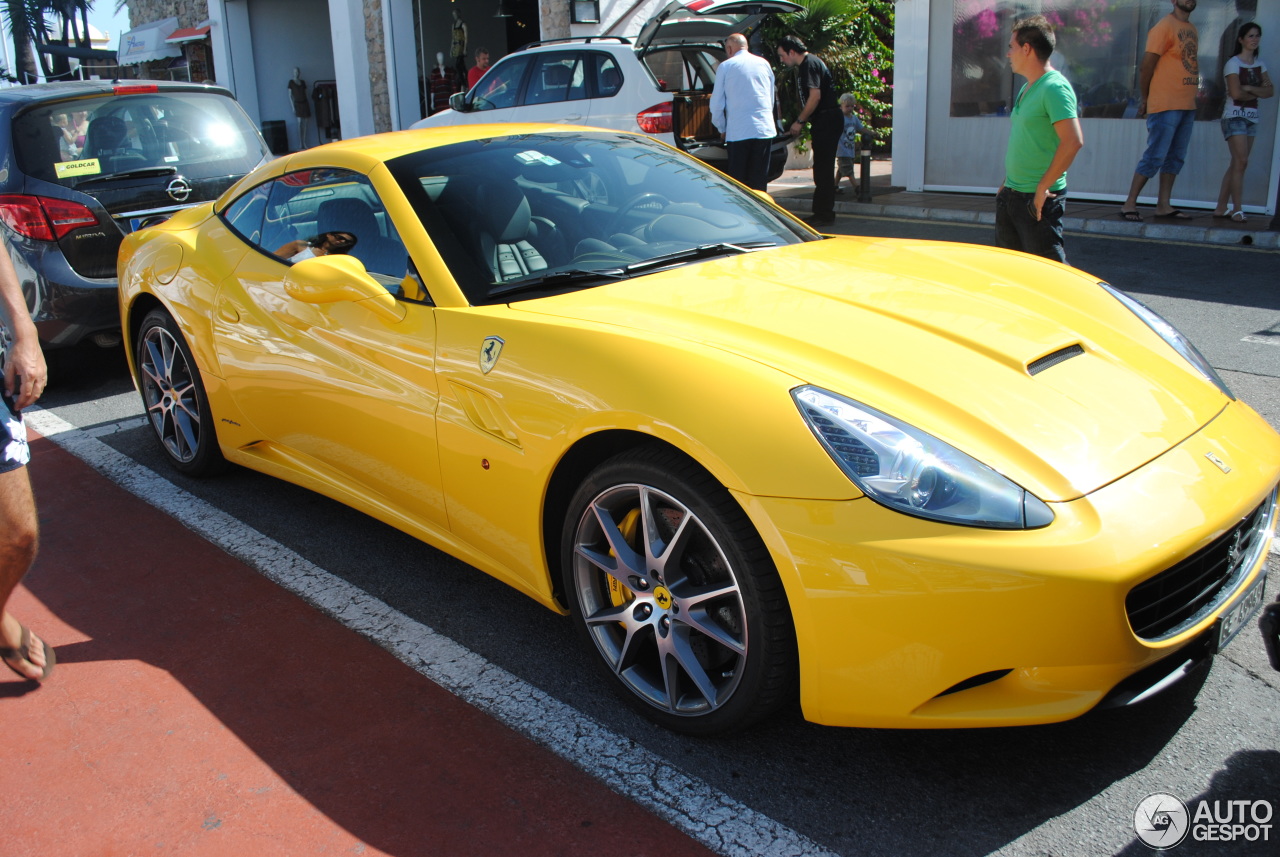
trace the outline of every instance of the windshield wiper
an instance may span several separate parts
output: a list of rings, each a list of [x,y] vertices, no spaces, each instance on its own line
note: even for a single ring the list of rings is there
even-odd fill
[[[582,281],[589,281],[601,278],[608,279],[626,279],[629,275],[622,268],[600,269],[575,269],[554,271],[510,283],[489,292],[489,297],[497,297],[542,289],[550,285]]]
[[[777,246],[775,242],[753,242],[738,244],[724,242],[712,244],[706,244],[627,265],[625,270],[628,274],[632,274],[667,266],[675,262],[754,252],[761,249]]]
[[[82,180],[77,183],[76,187],[115,180],[165,175],[173,175],[177,173],[177,168],[173,166],[164,166],[162,167],[154,167],[142,168],[104,175],[93,176]]]

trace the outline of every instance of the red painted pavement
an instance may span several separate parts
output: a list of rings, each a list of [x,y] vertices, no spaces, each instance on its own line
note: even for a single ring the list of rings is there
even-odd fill
[[[647,811],[455,697],[121,488],[46,439],[34,437],[32,472],[42,528],[41,556],[12,603],[13,612],[57,648],[59,664],[50,682],[37,690],[5,669],[0,676],[0,856],[103,857],[142,854],[227,855],[246,857],[316,854],[415,855],[706,855],[711,853]]]

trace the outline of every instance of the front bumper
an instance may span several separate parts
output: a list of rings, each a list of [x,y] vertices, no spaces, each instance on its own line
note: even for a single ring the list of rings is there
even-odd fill
[[[1094,708],[1129,678],[1203,640],[1220,616],[1265,571],[1266,549],[1276,524],[1272,513],[1260,553],[1251,554],[1223,596],[1187,626],[1157,640],[1140,639],[1130,627],[1125,598],[1131,589],[1217,541],[1269,498],[1280,479],[1280,438],[1249,407],[1233,402],[1206,427],[1154,461],[1087,496],[1054,505],[1055,523],[1039,530],[996,531],[945,525],[901,515],[865,499],[836,502],[738,496],[771,550],[784,581],[795,620],[801,663],[801,702],[807,718],[822,724],[876,727],[971,727],[1046,723],[1069,719]],[[1205,456],[1210,452],[1231,469],[1226,473]]]

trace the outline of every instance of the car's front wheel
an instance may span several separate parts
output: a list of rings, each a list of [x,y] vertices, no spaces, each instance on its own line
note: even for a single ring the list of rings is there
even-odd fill
[[[213,475],[225,469],[226,463],[220,451],[204,387],[189,348],[172,316],[162,309],[155,309],[145,317],[138,336],[136,359],[140,389],[149,423],[172,465],[181,472],[194,476]]]
[[[671,449],[647,448],[621,454],[600,466],[579,488],[569,506],[563,534],[565,588],[576,623],[595,649],[606,672],[619,683],[625,697],[650,718],[675,731],[702,736],[742,728],[794,698],[796,682],[795,636],[787,600],[771,557],[749,520],[727,491],[697,465]]]

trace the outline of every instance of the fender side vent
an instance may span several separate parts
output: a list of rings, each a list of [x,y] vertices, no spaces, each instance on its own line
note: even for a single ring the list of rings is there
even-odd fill
[[[1029,364],[1027,368],[1028,373],[1033,376],[1069,359],[1084,354],[1084,349],[1077,343],[1040,358]]]
[[[937,698],[974,688],[996,681],[1012,672],[1012,669],[1001,669],[977,675],[969,678],[958,683],[938,694]]]

